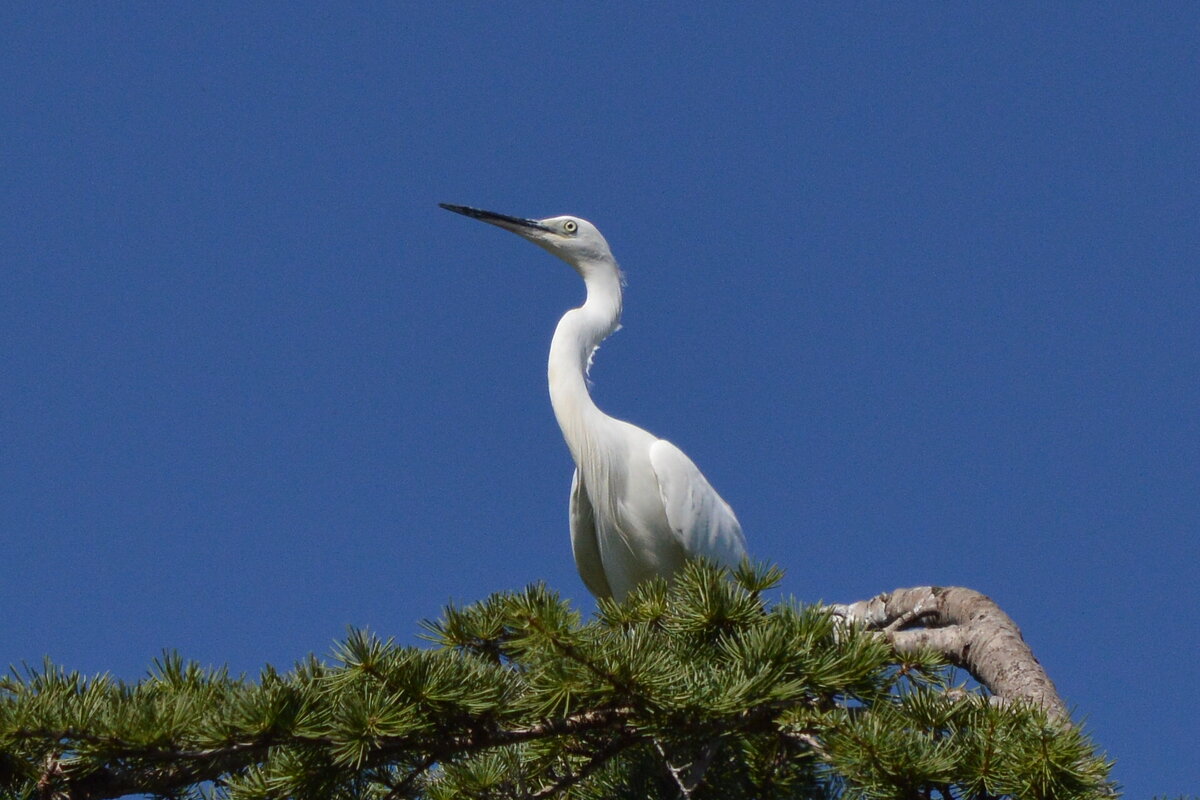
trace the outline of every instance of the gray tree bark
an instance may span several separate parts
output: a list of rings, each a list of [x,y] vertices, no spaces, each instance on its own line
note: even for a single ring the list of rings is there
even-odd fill
[[[952,663],[964,669],[992,693],[998,702],[1022,702],[1041,706],[1054,718],[1069,720],[1067,709],[1045,671],[1025,642],[1017,625],[987,596],[966,588],[925,586],[898,590],[851,604],[834,606],[834,612],[848,621],[879,631],[888,638],[899,654],[928,648],[940,652]]]

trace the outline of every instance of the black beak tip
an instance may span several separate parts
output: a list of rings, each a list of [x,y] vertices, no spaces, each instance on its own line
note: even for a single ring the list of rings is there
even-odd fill
[[[549,230],[538,221],[511,216],[483,210],[471,207],[444,203],[438,203],[441,208],[473,218],[513,230],[513,226],[530,229],[541,230]]]

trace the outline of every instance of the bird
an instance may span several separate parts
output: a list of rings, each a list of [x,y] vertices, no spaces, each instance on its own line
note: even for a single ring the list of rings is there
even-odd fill
[[[569,524],[573,558],[586,588],[598,598],[625,599],[636,586],[659,576],[670,581],[689,559],[702,559],[733,570],[747,557],[744,533],[734,513],[683,450],[637,426],[603,413],[590,396],[588,374],[593,356],[601,342],[620,327],[624,277],[605,238],[591,222],[573,215],[530,219],[441,202],[442,208],[510,231],[550,252],[574,268],[584,281],[587,297],[582,305],[567,311],[559,320],[550,344],[547,374],[552,408],[576,467],[570,491]]]

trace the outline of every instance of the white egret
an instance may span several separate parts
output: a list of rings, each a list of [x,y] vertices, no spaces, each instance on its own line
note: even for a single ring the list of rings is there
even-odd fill
[[[585,281],[586,302],[566,312],[558,324],[549,349],[548,378],[552,407],[575,464],[569,511],[572,548],[577,568],[587,588],[598,597],[624,598],[638,583],[656,576],[671,577],[688,558],[703,558],[733,568],[746,556],[743,532],[730,506],[721,498],[690,459],[677,446],[627,422],[610,417],[598,409],[588,391],[587,372],[597,345],[618,328],[622,307],[622,275],[604,237],[590,222],[573,216],[526,219],[456,205],[440,204],[442,208],[499,226],[538,245],[570,264]]]

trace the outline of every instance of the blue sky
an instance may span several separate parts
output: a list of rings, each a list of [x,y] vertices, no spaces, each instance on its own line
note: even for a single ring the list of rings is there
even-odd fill
[[[1110,756],[1130,797],[1198,792],[1200,512],[1200,274],[1200,11],[1195,4],[818,5],[311,4],[212,4],[189,10],[141,4],[6,4],[0,16],[0,375],[1,663],[53,659],[72,668],[136,678],[164,647],[239,671],[325,652],[349,623],[408,640],[441,606],[543,579],[590,610],[570,558],[565,516],[571,464],[548,405],[543,362],[557,316],[582,299],[582,283],[568,267],[516,237],[436,208],[441,201],[527,216],[577,213],[601,227],[628,276],[624,329],[602,348],[592,374],[599,405],[681,445],[739,513],[753,554],[787,568],[785,591],[805,600],[848,601],[920,583],[967,585],[993,596],[1016,619],[1063,694]]]

